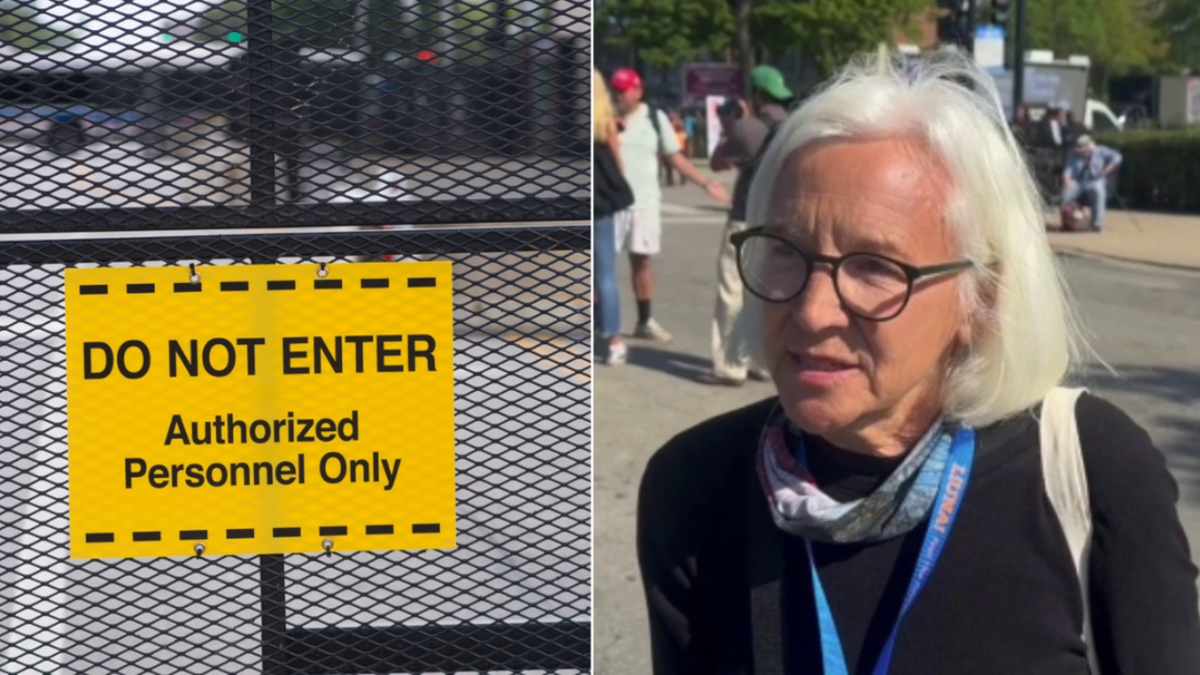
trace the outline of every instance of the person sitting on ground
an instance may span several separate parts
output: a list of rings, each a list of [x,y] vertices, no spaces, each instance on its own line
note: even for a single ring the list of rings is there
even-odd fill
[[[1068,154],[1063,173],[1063,186],[1061,202],[1065,210],[1071,205],[1085,202],[1092,212],[1092,229],[1098,232],[1103,232],[1107,195],[1107,178],[1116,171],[1122,161],[1122,155],[1117,151],[1109,147],[1096,144],[1090,135],[1084,134],[1076,139],[1075,148]]]

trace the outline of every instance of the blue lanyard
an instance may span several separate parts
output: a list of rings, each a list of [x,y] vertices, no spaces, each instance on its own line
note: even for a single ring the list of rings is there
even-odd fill
[[[974,458],[975,438],[973,429],[961,428],[956,431],[917,563],[898,616],[873,671],[873,675],[887,675],[899,627],[917,597],[929,579],[948,538],[966,491]],[[805,539],[819,624],[824,675],[849,675],[836,625],[815,565],[811,544]]]

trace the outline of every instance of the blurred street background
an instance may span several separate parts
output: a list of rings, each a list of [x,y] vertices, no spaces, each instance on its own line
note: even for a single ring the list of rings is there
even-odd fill
[[[645,83],[645,102],[670,114],[686,154],[701,170],[731,188],[737,171],[712,172],[707,163],[722,135],[721,103],[749,98],[748,73],[760,63],[776,66],[799,101],[851,55],[883,46],[912,55],[947,49],[968,53],[992,75],[1012,129],[1024,147],[1047,202],[1046,227],[1098,353],[1079,376],[1082,382],[1132,415],[1165,454],[1181,489],[1180,512],[1196,558],[1200,551],[1200,342],[1200,189],[1200,22],[1200,4],[1192,0],[891,0],[869,3],[847,0],[805,4],[783,0],[597,0],[597,65],[606,77],[619,68],[634,68]],[[600,674],[650,672],[646,618],[634,542],[638,485],[648,457],[674,435],[712,416],[774,395],[772,384],[749,381],[738,387],[704,385],[696,379],[711,370],[709,343],[716,292],[716,259],[727,214],[708,194],[663,171],[663,252],[654,259],[654,318],[675,337],[668,343],[629,339],[628,363],[595,369],[595,591],[596,595],[595,670]],[[1078,137],[1086,133],[1125,157],[1108,190],[1108,216],[1104,233],[1076,233],[1063,228],[1058,205],[1064,159]],[[634,306],[627,259],[619,269],[623,326],[633,326]]]

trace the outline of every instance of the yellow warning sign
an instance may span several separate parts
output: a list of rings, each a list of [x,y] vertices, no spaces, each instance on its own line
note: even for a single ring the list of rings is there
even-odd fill
[[[450,548],[456,546],[451,263],[445,262],[197,267],[194,277],[187,267],[66,270],[67,404],[71,557],[78,558],[288,553],[332,551]]]

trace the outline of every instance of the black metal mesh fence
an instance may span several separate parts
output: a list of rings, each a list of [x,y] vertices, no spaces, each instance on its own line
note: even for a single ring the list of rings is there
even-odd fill
[[[0,673],[244,673],[586,672],[590,666],[588,228],[362,230],[363,226],[581,220],[588,219],[588,2],[581,0],[215,0],[210,3],[2,0],[0,9]],[[457,550],[106,560],[70,560],[64,337],[64,269],[74,266],[235,265],[380,260],[452,260],[454,277]],[[238,227],[355,226],[360,231],[237,234]],[[219,232],[169,237],[144,231],[203,229]]]
[[[0,232],[209,228],[253,226],[342,225],[586,220],[589,216],[589,52],[590,2],[583,0],[215,0],[211,2],[50,2],[46,0],[3,0],[0,9]]]
[[[589,238],[588,227],[542,228],[123,238],[0,242],[0,589],[0,671],[16,673],[268,673],[587,672],[590,667]],[[73,561],[68,558],[67,414],[65,400],[63,271],[72,266],[222,265],[377,260],[453,260],[458,549],[452,551],[378,552]]]

